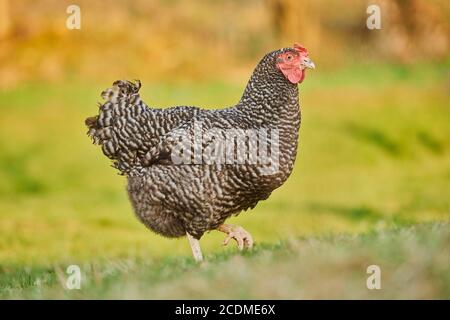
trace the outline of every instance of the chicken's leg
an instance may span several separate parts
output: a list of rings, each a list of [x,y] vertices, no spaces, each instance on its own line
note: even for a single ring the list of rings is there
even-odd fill
[[[194,256],[194,259],[198,262],[204,261],[203,260],[203,258],[199,242],[199,240],[195,238],[188,233],[186,233]]]
[[[251,249],[253,245],[253,240],[251,234],[243,228],[239,226],[225,224],[221,224],[217,229],[219,231],[223,232],[227,234],[227,236],[223,242],[223,245],[227,245],[229,243],[230,239],[234,239],[237,242],[239,250],[243,250],[244,248],[249,249]]]

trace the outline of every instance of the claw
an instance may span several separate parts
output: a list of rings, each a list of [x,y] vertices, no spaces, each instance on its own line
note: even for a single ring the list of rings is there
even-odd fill
[[[239,226],[227,225],[223,224],[217,229],[220,231],[227,233],[227,237],[225,239],[222,244],[225,246],[228,245],[229,241],[232,239],[236,241],[238,246],[238,248],[241,252],[244,248],[247,249],[251,249],[253,246],[253,239],[250,233],[248,232],[243,228]]]

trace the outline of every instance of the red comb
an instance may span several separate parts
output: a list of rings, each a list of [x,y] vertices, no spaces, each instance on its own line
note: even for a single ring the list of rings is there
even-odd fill
[[[294,47],[295,50],[301,53],[305,53],[307,54],[308,52],[306,48],[296,43],[295,43],[293,47]]]

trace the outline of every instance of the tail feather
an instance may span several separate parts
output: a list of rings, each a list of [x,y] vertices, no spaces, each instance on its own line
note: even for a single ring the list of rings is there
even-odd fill
[[[161,138],[166,134],[186,121],[190,121],[194,116],[203,111],[197,107],[179,106],[166,109],[158,109],[150,108],[140,99],[139,92],[141,85],[140,81],[133,82],[120,80],[113,83],[112,87],[102,92],[102,97],[106,100],[104,104],[99,104],[99,114],[86,119],[85,123],[88,129],[87,134],[95,144],[101,145],[104,154],[113,161],[113,167],[117,168],[122,174],[129,174],[132,170],[148,165],[145,156],[149,150],[158,144]]]
[[[113,166],[117,168],[124,173],[129,166],[124,163],[120,163],[123,157],[128,161],[132,161],[135,156],[130,148],[121,141],[117,135],[117,129],[120,129],[125,121],[130,121],[123,118],[127,116],[126,108],[131,108],[140,102],[139,91],[141,84],[138,79],[135,83],[128,81],[119,80],[114,82],[112,87],[102,91],[101,96],[107,101],[103,104],[99,104],[99,115],[88,117],[85,121],[88,131],[87,133],[94,143],[102,146],[103,153],[109,158],[114,160]]]

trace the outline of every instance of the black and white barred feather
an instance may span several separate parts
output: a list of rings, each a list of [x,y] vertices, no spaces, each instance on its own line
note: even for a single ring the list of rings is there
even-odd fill
[[[115,81],[112,87],[101,94],[107,101],[99,107],[99,115],[86,119],[89,135],[95,143],[101,145],[105,155],[113,161],[113,165],[128,178],[128,194],[137,217],[150,229],[164,236],[171,237],[183,236],[187,232],[199,239],[206,231],[215,229],[232,215],[254,207],[261,200],[267,199],[273,190],[282,185],[291,173],[296,156],[300,116],[297,85],[290,83],[274,65],[277,54],[293,49],[286,48],[268,54],[263,58],[254,71],[240,100],[235,106],[223,109],[207,110],[190,106],[181,106],[163,109],[149,107],[139,97],[140,82]],[[170,156],[176,136],[181,130],[186,133],[192,132],[195,123],[201,123],[201,130],[205,132],[211,129],[227,130],[232,129],[252,130],[265,129],[277,129],[279,133],[279,170],[269,175],[262,174],[258,164],[174,164]],[[200,148],[206,148],[208,143],[203,143]]]

